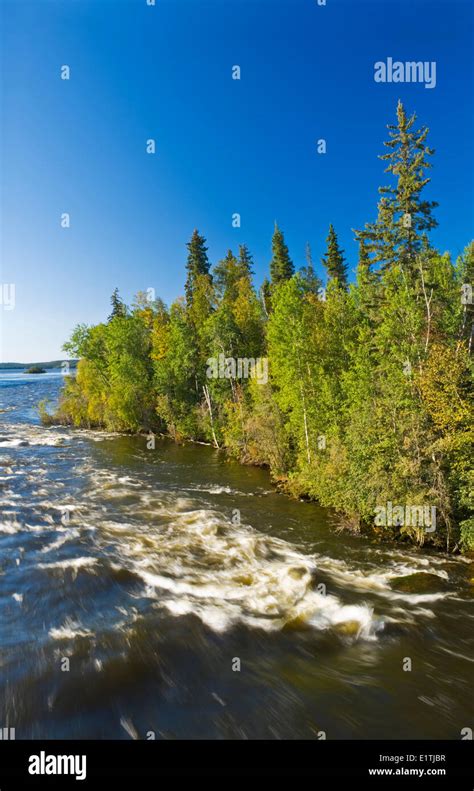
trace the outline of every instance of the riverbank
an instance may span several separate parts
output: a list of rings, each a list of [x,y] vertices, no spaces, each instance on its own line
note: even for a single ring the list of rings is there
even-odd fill
[[[431,513],[426,513],[427,507],[399,506],[401,513],[399,525],[396,521],[400,515],[394,513],[393,504],[388,500],[388,517],[378,524],[374,513],[374,522],[362,521],[358,515],[341,512],[333,508],[329,508],[331,523],[336,534],[345,534],[360,535],[380,543],[398,545],[410,545],[414,543],[418,546],[430,548],[439,553],[456,554],[460,552],[459,543],[449,544],[450,535],[436,536],[436,509],[430,508]],[[141,437],[148,450],[154,448],[157,437],[181,445],[187,444],[208,447],[232,460],[236,460],[243,465],[268,470],[275,490],[292,499],[304,502],[319,502],[296,481],[289,476],[272,476],[269,463],[253,461],[249,456],[238,458],[233,450],[224,446],[216,447],[214,443],[189,437],[178,437],[162,432],[133,432],[127,431],[124,435]],[[47,413],[46,405],[42,405],[40,412],[43,426],[72,426],[70,419],[57,420],[62,411],[51,415]],[[103,425],[89,425],[81,428],[107,431]],[[463,553],[468,557],[474,557],[474,551],[467,550]],[[413,530],[403,530],[404,527],[413,527]],[[426,514],[426,525],[422,524]]]
[[[79,360],[76,377],[67,377],[55,420],[73,426],[101,426],[108,430],[165,433],[177,440],[190,439],[209,442],[243,462],[269,468],[273,480],[297,498],[309,498],[341,516],[341,524],[356,533],[372,528],[421,546],[428,542],[447,552],[474,551],[472,464],[474,443],[472,369],[469,334],[471,306],[460,300],[462,282],[468,282],[474,259],[473,243],[456,262],[429,247],[408,259],[394,258],[390,266],[373,272],[367,261],[359,263],[356,284],[331,276],[322,296],[307,272],[289,270],[258,295],[252,284],[249,250],[241,246],[238,259],[230,251],[211,273],[204,238],[195,230],[189,248],[186,299],[178,299],[168,308],[161,300],[139,295],[130,308],[114,292],[109,319],[92,327],[78,325],[63,350]],[[273,240],[275,254],[289,256],[281,231],[276,227]],[[431,296],[424,300],[428,282]],[[202,270],[193,272],[198,259]]]
[[[3,670],[0,682],[0,715],[6,723],[14,710],[17,738],[129,739],[131,731],[143,739],[151,729],[160,739],[317,739],[322,730],[328,739],[458,738],[468,722],[472,668],[472,564],[463,556],[448,556],[404,544],[388,544],[360,536],[335,534],[328,511],[315,503],[293,500],[274,490],[267,469],[243,465],[210,447],[156,438],[155,449],[147,448],[145,436],[66,427],[42,427],[35,407],[42,398],[56,404],[64,377],[47,374],[40,378],[20,376],[0,378],[0,487],[2,512],[0,522],[0,609]],[[411,657],[412,672],[403,669],[405,657]],[[69,673],[62,670],[62,659],[69,659]]]

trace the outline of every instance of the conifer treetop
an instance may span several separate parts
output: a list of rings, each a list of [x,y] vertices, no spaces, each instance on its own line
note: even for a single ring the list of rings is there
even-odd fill
[[[272,258],[270,264],[270,274],[272,286],[277,285],[283,281],[291,278],[294,273],[294,266],[289,254],[288,248],[285,242],[283,233],[275,221],[274,231],[272,241]]]
[[[192,304],[196,278],[200,275],[209,275],[210,264],[207,254],[208,249],[206,245],[206,240],[204,236],[200,235],[198,229],[194,229],[190,242],[187,243],[188,253],[186,266],[187,276],[185,287],[186,300],[188,304]]]
[[[322,262],[327,270],[329,278],[336,280],[341,287],[347,288],[347,269],[343,255],[344,251],[339,246],[336,232],[332,224],[330,224],[328,236],[326,241],[328,246],[326,253],[322,258]]]

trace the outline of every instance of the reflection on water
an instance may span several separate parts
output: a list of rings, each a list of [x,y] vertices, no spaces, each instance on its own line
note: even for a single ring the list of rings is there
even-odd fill
[[[324,511],[314,504],[292,502],[272,490],[266,471],[238,466],[210,448],[158,444],[155,451],[146,450],[146,439],[39,426],[34,406],[44,397],[56,398],[62,377],[49,374],[33,380],[30,376],[0,374],[0,558],[1,682],[0,724],[16,728],[17,738],[143,738],[152,729],[158,738],[317,738],[321,730],[330,738],[460,738],[461,729],[470,725],[469,696],[472,668],[472,566],[468,561],[334,534]],[[412,672],[403,671],[405,658],[412,659]]]

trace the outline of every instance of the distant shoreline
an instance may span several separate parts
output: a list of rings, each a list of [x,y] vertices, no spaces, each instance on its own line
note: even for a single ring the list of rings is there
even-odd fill
[[[67,362],[72,369],[77,367],[78,359],[73,360],[58,360],[46,362],[36,362],[20,363],[16,362],[6,363],[0,363],[0,371],[5,370],[22,370],[33,367],[39,367],[48,370],[61,368],[63,363]]]

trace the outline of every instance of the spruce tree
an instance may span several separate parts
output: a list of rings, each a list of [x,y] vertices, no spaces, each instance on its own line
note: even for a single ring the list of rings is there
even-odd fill
[[[194,229],[190,242],[186,244],[189,252],[186,265],[187,277],[185,288],[186,300],[188,305],[192,304],[196,280],[199,275],[209,275],[209,270],[210,266],[207,254],[206,240],[204,236],[200,235],[198,230]]]
[[[117,287],[113,291],[110,302],[112,306],[112,310],[108,318],[109,322],[118,317],[125,317],[126,313],[126,307],[119,295],[119,291]]]
[[[366,243],[362,238],[359,243],[359,254],[358,265],[361,270],[369,271],[371,263]]]
[[[260,291],[260,297],[265,316],[268,317],[271,311],[271,285],[269,279],[265,278],[262,284]]]
[[[272,287],[282,282],[291,278],[294,273],[294,266],[289,254],[288,248],[285,242],[283,233],[275,222],[275,227],[272,242],[272,259],[270,263],[270,274]]]
[[[311,249],[308,241],[306,245],[306,266],[300,268],[299,273],[300,277],[300,281],[306,294],[311,293],[318,295],[322,286],[322,282],[315,272],[312,257]]]
[[[365,229],[356,232],[357,239],[365,241],[375,263],[382,263],[383,267],[389,267],[398,258],[402,263],[414,269],[416,255],[423,247],[423,239],[429,231],[438,225],[431,213],[438,203],[424,200],[420,194],[431,179],[425,177],[425,171],[432,166],[427,158],[435,152],[426,145],[428,127],[415,130],[416,113],[408,117],[400,99],[397,108],[397,125],[388,125],[390,139],[383,144],[391,151],[378,157],[387,163],[386,171],[397,179],[396,185],[378,188],[381,196],[378,206],[378,216],[376,222],[366,224]]]
[[[220,297],[232,301],[236,295],[236,286],[237,282],[241,276],[240,263],[229,248],[225,258],[220,261],[214,268],[213,273],[213,280]]]
[[[239,245],[239,257],[238,261],[239,267],[239,277],[246,277],[250,279],[253,274],[253,260],[251,255],[246,245]]]
[[[329,279],[335,279],[342,288],[347,288],[347,269],[344,261],[343,252],[345,251],[339,248],[337,236],[332,223],[329,227],[329,233],[326,241],[328,245],[326,254],[323,256],[322,261],[328,273]]]
[[[366,321],[372,324],[380,319],[379,300],[380,302],[379,285],[379,273],[371,270],[371,260],[364,240],[360,240],[359,245],[359,254],[356,275],[357,295],[359,308],[362,313],[362,322]]]

